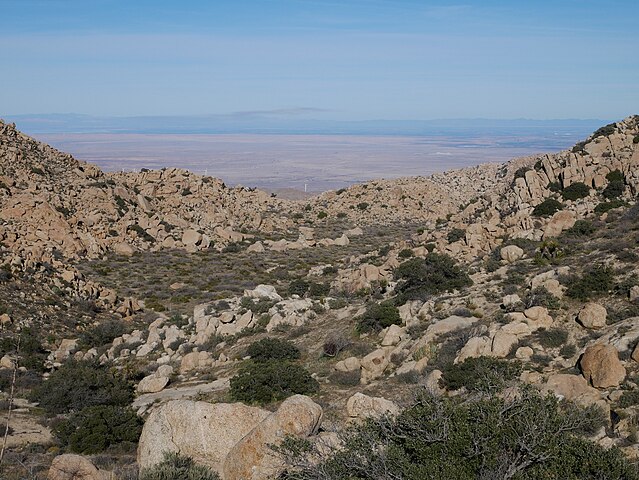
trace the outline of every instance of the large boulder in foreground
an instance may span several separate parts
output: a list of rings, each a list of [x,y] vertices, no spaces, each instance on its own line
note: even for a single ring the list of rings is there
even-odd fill
[[[206,402],[185,400],[174,400],[166,403],[153,412],[145,422],[139,442],[137,459],[140,469],[147,468],[162,462],[165,452],[178,452],[182,455],[192,457],[196,463],[208,466],[221,473],[223,462],[231,449],[246,435],[271,414],[268,411],[239,403],[229,404],[222,403],[212,404]]]
[[[283,461],[273,451],[271,446],[279,444],[287,436],[307,437],[315,433],[320,423],[323,413],[322,408],[308,397],[301,395],[294,395],[283,402],[278,410],[270,415],[234,446],[228,454],[223,465],[222,476],[223,480],[264,480],[278,478],[284,467]]]
[[[617,387],[624,379],[626,375],[626,371],[619,359],[617,350],[614,346],[606,344],[595,344],[586,349],[580,361],[580,366],[584,376],[595,388],[606,388]]]

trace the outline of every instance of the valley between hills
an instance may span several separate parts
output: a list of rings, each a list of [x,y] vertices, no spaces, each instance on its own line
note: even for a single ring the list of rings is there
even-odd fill
[[[426,176],[370,181],[295,201],[176,168],[109,173],[20,133],[13,124],[0,122],[0,478],[6,479],[160,480],[170,470],[199,472],[188,478],[233,480],[300,479],[639,479],[639,184],[639,115],[603,126],[569,150],[458,169]]]

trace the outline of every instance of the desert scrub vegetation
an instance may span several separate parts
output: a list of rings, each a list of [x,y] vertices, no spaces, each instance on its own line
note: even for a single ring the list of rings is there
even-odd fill
[[[196,464],[190,457],[171,452],[165,452],[163,461],[152,467],[140,471],[139,480],[219,480],[218,474],[213,470],[205,466]]]
[[[129,407],[106,405],[98,405],[85,408],[56,423],[53,428],[53,433],[64,448],[75,453],[94,454],[101,452],[114,445],[126,443],[131,445],[137,443],[142,430],[143,420]]]
[[[589,196],[590,192],[590,188],[582,182],[576,182],[571,184],[562,190],[561,195],[564,200],[570,200],[574,201]]]
[[[395,289],[398,305],[410,300],[425,300],[432,295],[460,289],[472,285],[472,281],[465,269],[459,265],[449,256],[445,254],[430,253],[424,258],[414,258],[404,262],[395,269],[394,276],[398,283]]]
[[[521,372],[521,364],[514,362],[490,357],[482,356],[475,358],[468,358],[457,364],[450,364],[443,372],[441,380],[442,385],[449,389],[455,390],[465,387],[468,391],[473,392],[494,393],[503,389],[514,382],[519,376]]]
[[[532,215],[540,217],[550,216],[558,211],[563,209],[564,205],[556,199],[552,198],[547,198],[541,203],[536,206],[533,210]]]
[[[230,395],[233,400],[239,401],[249,404],[265,405],[272,402],[282,400],[294,394],[311,394],[319,391],[319,384],[304,367],[291,361],[270,360],[263,362],[256,362],[248,361],[241,367],[237,375],[230,379]]]
[[[131,384],[120,376],[113,373],[106,367],[94,362],[69,360],[62,367],[51,374],[48,380],[33,389],[30,395],[31,400],[39,402],[39,406],[49,414],[59,414],[82,410],[87,407],[102,405],[124,406],[129,404],[133,399],[133,389]]]
[[[437,479],[515,479],[519,480],[556,479],[578,480],[604,478],[611,480],[636,480],[639,476],[636,467],[627,460],[618,448],[606,449],[585,438],[605,424],[604,414],[595,407],[584,408],[559,400],[553,396],[542,396],[531,389],[523,389],[520,395],[510,400],[492,396],[464,400],[458,397],[435,397],[421,391],[412,405],[395,417],[385,417],[348,428],[340,433],[342,446],[339,450],[313,445],[309,441],[290,438],[276,450],[294,466],[282,476],[288,480],[316,480],[335,479],[370,480],[393,478],[408,480]]]
[[[580,276],[575,276],[570,279],[567,285],[566,295],[571,298],[584,301],[589,299],[593,296],[599,294],[603,294],[613,289],[615,281],[615,275],[613,270],[609,265],[599,264],[588,269]]]
[[[386,301],[381,303],[369,303],[366,308],[366,310],[357,320],[356,330],[360,333],[378,332],[387,327],[394,324],[401,325],[401,320],[398,308],[391,302]]]
[[[284,340],[267,337],[251,344],[247,349],[247,354],[251,356],[240,368],[238,374],[230,380],[230,395],[233,400],[240,401],[250,404],[258,404],[263,405],[276,401],[282,400],[294,394],[311,394],[319,391],[319,384],[306,369],[296,362],[301,356],[299,349],[289,342]]]
[[[114,339],[126,333],[130,333],[131,329],[124,321],[117,319],[110,319],[88,328],[80,334],[78,344],[79,349],[86,350],[95,347],[100,347],[112,343]]]
[[[249,345],[246,352],[254,362],[264,362],[274,360],[295,360],[299,359],[301,355],[299,349],[294,345],[288,341],[275,338],[264,338]]]

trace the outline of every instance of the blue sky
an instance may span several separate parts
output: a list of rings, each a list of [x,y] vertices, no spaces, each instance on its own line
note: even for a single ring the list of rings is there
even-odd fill
[[[36,113],[78,113],[94,115],[196,115],[258,112],[281,117],[348,120],[462,118],[620,118],[639,112],[639,3],[635,0],[532,0],[447,2],[422,0],[219,0],[201,1],[127,0],[0,0],[0,115]]]

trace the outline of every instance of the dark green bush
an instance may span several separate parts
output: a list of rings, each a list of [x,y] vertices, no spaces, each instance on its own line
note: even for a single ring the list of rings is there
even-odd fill
[[[541,203],[537,205],[534,209],[532,213],[535,216],[550,216],[557,212],[557,211],[562,210],[564,206],[558,201],[552,198],[547,198]]]
[[[606,179],[610,182],[618,181],[623,182],[625,182],[625,176],[619,169],[611,171],[606,175]]]
[[[5,355],[14,356],[19,354],[20,357],[19,366],[31,370],[39,372],[43,371],[44,367],[44,362],[47,357],[47,352],[44,348],[41,342],[41,332],[34,328],[30,327],[25,327],[18,333],[13,334],[3,331],[0,340],[0,357]],[[18,344],[19,339],[19,353],[17,350]]]
[[[614,209],[622,207],[626,205],[624,201],[616,199],[618,200],[612,200],[608,202],[602,202],[597,205],[594,210],[597,213],[604,213]]]
[[[357,204],[357,208],[362,211],[364,211],[369,208],[369,203],[365,202],[361,202]]]
[[[298,295],[302,298],[306,293],[310,286],[309,282],[303,279],[296,279],[291,281],[289,285],[288,290],[289,295]]]
[[[327,296],[330,292],[330,283],[319,283],[311,282],[309,285],[308,294],[312,297],[322,297]]]
[[[520,178],[525,178],[525,174],[532,169],[529,167],[524,166],[517,169],[514,175],[514,177],[515,179]]]
[[[573,226],[565,232],[567,235],[575,237],[583,237],[592,235],[596,230],[594,226],[591,221],[587,220],[577,220]]]
[[[419,395],[415,403],[396,417],[385,417],[349,427],[342,435],[343,443],[327,457],[308,441],[289,438],[279,449],[291,464],[301,466],[286,473],[283,478],[290,480],[314,480],[337,479],[362,480],[397,479],[408,480],[445,479],[582,480],[586,479],[635,480],[639,478],[636,467],[616,448],[606,449],[584,438],[605,424],[604,414],[595,407],[584,408],[560,401],[552,396],[543,397],[527,388],[520,396],[510,400],[493,397],[465,401],[459,398],[431,397],[426,394]]]
[[[407,249],[403,249],[398,253],[398,257],[402,259],[406,259],[410,258],[414,256],[412,249],[406,248]]]
[[[564,346],[568,338],[568,333],[566,330],[559,328],[552,328],[547,330],[545,329],[541,329],[534,333],[532,337],[534,341],[537,341],[542,346],[546,348],[558,348]]]
[[[634,407],[639,405],[639,390],[634,389],[630,390],[624,391],[622,395],[619,399],[617,403],[620,408],[625,408]]]
[[[575,200],[587,197],[590,193],[590,189],[587,185],[582,182],[577,182],[571,184],[562,191],[562,197],[566,200]]]
[[[373,332],[377,332],[394,324],[401,325],[401,319],[398,308],[391,303],[386,302],[382,303],[371,303],[367,306],[366,310],[357,320],[357,329],[359,333]]]
[[[320,211],[317,216],[320,220],[325,218],[329,215],[324,211]]]
[[[584,301],[589,299],[592,295],[605,293],[614,288],[615,275],[612,268],[606,265],[598,264],[585,271],[583,275],[571,278],[567,285],[566,296]]]
[[[86,408],[78,412],[73,413],[69,418],[62,421],[54,427],[53,432],[63,446],[76,453],[89,454],[95,454],[103,451],[112,445],[125,442],[132,443],[137,443],[142,429],[143,422],[130,407],[112,406],[105,406],[101,405]]]
[[[87,407],[99,405],[127,405],[133,400],[133,387],[123,379],[115,375],[105,367],[93,362],[71,360],[50,375],[49,379],[36,388],[31,393],[31,399],[35,401],[49,414],[58,414],[81,410]]]
[[[81,333],[79,337],[78,345],[80,349],[84,350],[109,344],[116,338],[124,334],[129,332],[129,328],[122,320],[112,319],[91,327]]]
[[[609,200],[618,199],[624,192],[626,187],[624,181],[620,180],[616,180],[608,183],[608,184],[605,188],[602,193],[603,197]]]
[[[230,395],[233,400],[240,401],[250,404],[266,404],[284,399],[294,394],[310,394],[319,391],[319,384],[305,368],[289,361],[268,361],[266,362],[248,362],[240,369],[239,374],[230,379]]]
[[[301,355],[299,349],[294,345],[288,341],[275,338],[265,338],[251,344],[247,349],[247,354],[256,362],[263,362],[271,360],[292,360],[299,359]]]
[[[455,262],[452,258],[444,254],[430,253],[424,258],[414,258],[403,263],[394,271],[394,276],[398,283],[395,291],[399,294],[400,300],[425,300],[431,295],[464,288],[473,284],[466,271]]]
[[[449,365],[443,372],[441,383],[448,389],[455,390],[465,387],[469,391],[491,393],[501,390],[518,377],[521,372],[521,368],[520,364],[500,359],[484,356],[474,358],[468,358],[461,363]]]
[[[208,467],[196,464],[191,458],[172,452],[166,452],[164,455],[164,460],[160,463],[154,466],[140,471],[139,480],[219,480],[218,474],[213,470]]]
[[[458,228],[454,228],[449,231],[447,235],[447,239],[448,243],[453,243],[463,239],[465,239],[466,233],[467,232],[463,229]]]
[[[529,308],[535,306],[542,306],[552,310],[557,310],[560,306],[560,302],[558,298],[553,295],[544,287],[540,286],[528,292],[524,298],[523,301],[525,308]]]
[[[611,134],[615,133],[617,127],[616,123],[611,123],[601,127],[594,132],[592,136],[593,139],[598,137],[611,135]]]

